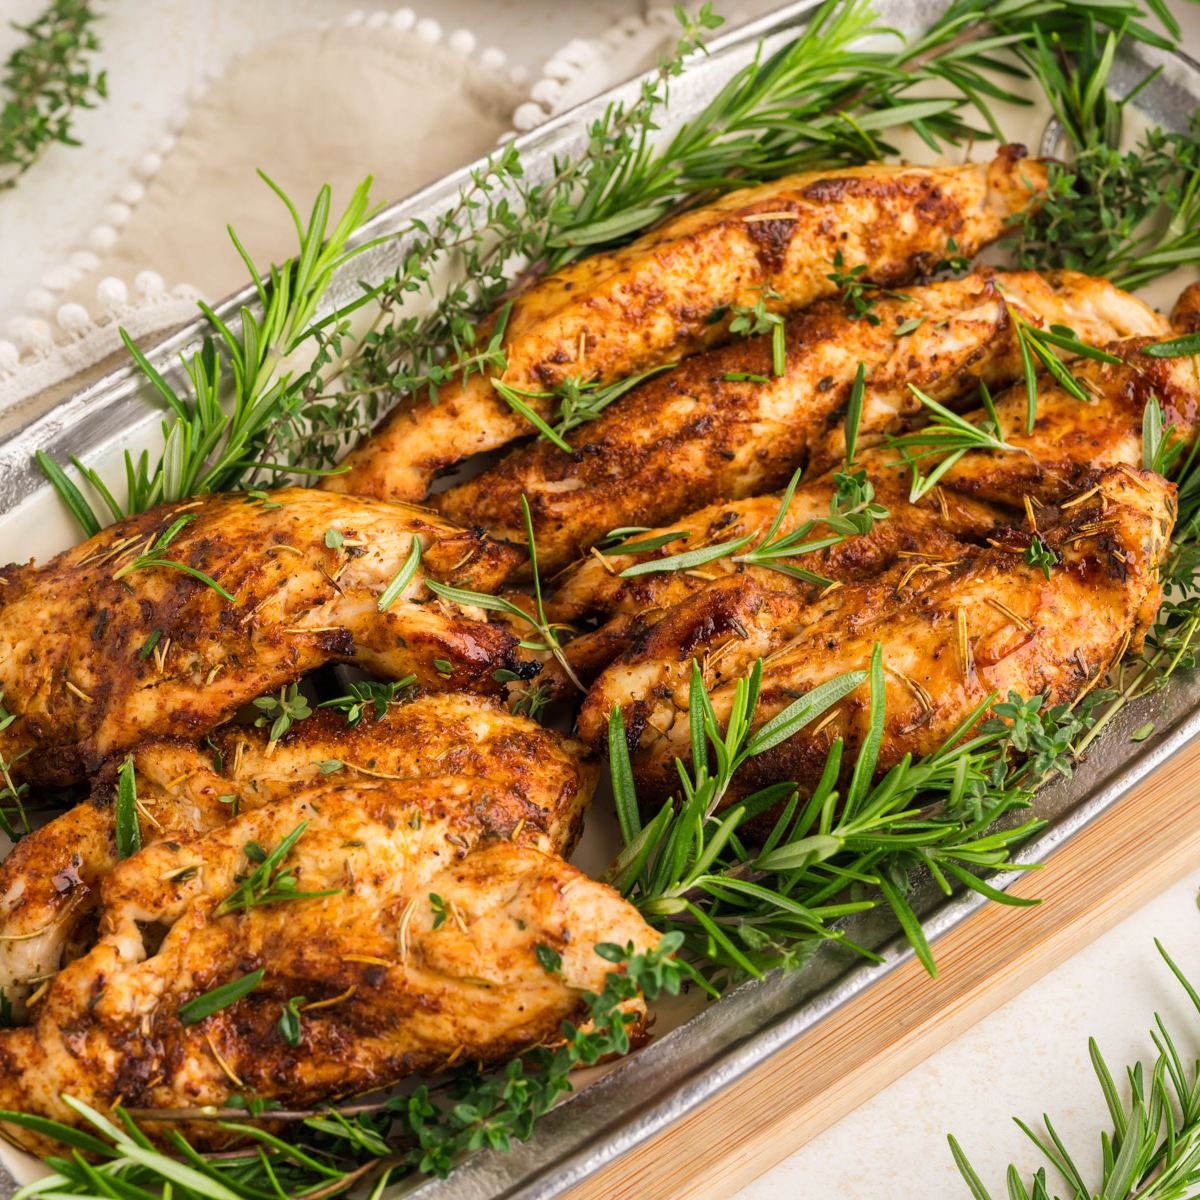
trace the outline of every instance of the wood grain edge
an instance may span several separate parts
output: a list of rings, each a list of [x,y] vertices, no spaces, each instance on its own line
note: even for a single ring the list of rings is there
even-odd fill
[[[1200,822],[1194,819],[1200,788],[1200,744],[1184,750],[1109,811],[1082,830],[1051,856],[1044,868],[1020,879],[1011,890],[1043,899],[1034,909],[989,905],[934,943],[940,976],[932,981],[916,961],[905,964],[810,1033],[682,1120],[569,1192],[571,1200],[724,1200],[887,1085],[1200,864]]]

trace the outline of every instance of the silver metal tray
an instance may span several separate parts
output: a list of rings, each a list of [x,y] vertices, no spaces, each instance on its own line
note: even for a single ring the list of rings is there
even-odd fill
[[[910,955],[890,920],[873,913],[853,923],[853,938],[883,953],[886,961],[873,966],[827,945],[802,971],[741,986],[577,1093],[542,1120],[533,1139],[502,1155],[483,1151],[467,1160],[448,1181],[424,1181],[397,1190],[426,1200],[551,1200],[696,1108],[779,1050],[812,1030],[844,1004],[892,971]],[[108,474],[123,450],[155,445],[162,414],[138,376],[123,368],[111,373],[20,430],[0,447],[0,562],[48,556],[75,541],[70,519],[31,461],[38,447],[63,463],[72,453]],[[1159,695],[1132,706],[1114,721],[1072,779],[1049,786],[1038,797],[1036,809],[1049,825],[1020,855],[1024,861],[1040,862],[1200,733],[1200,677],[1184,673]],[[698,58],[672,86],[672,115],[678,119],[694,112],[752,57],[761,39],[770,51],[795,34],[817,2],[802,0],[713,40],[708,57]],[[1200,102],[1200,63],[1140,47],[1117,64],[1111,83],[1119,91],[1132,87],[1152,65],[1163,72],[1139,97],[1139,106],[1154,122],[1179,129]],[[584,152],[589,124],[610,101],[635,99],[640,83],[634,80],[559,117],[518,140],[528,176],[548,175],[553,156]],[[431,220],[449,207],[471,172],[467,167],[380,213],[360,235],[363,240],[406,228],[414,216]],[[407,241],[399,238],[368,250],[334,283],[327,304],[343,303],[358,295],[358,279],[381,280],[403,259]],[[973,894],[947,902],[929,886],[915,897],[931,940],[965,920],[985,901]],[[945,6],[937,0],[891,0],[878,5],[884,23],[909,32],[923,29]],[[199,320],[158,344],[148,356],[174,384],[183,378],[177,355],[199,339],[205,328]],[[224,317],[256,303],[251,286],[217,308]],[[1140,745],[1129,742],[1128,732],[1152,717],[1156,731]],[[1044,119],[1037,128],[1016,127],[1033,146],[1044,142]],[[0,1164],[0,1200],[11,1194],[12,1180]],[[1,1149],[20,1176],[28,1161]],[[992,881],[1003,887],[1012,875]]]

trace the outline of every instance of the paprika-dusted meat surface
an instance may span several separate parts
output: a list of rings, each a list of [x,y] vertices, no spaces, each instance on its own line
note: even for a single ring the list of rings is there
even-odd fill
[[[858,434],[863,445],[920,410],[912,385],[951,408],[976,402],[980,381],[996,392],[1021,377],[1022,361],[1013,314],[1035,326],[1070,325],[1084,341],[1100,343],[1134,335],[1167,335],[1171,325],[1142,302],[1105,281],[1073,272],[981,274],[904,290],[905,299],[876,299],[868,316],[854,317],[838,299],[824,300],[787,321],[784,374],[773,374],[772,336],[762,335],[701,354],[637,387],[573,434],[574,455],[543,438],[515,451],[490,470],[437,496],[437,507],[454,521],[480,524],[496,537],[524,541],[521,496],[529,501],[541,565],[560,568],[615,528],[662,524],[705,504],[751,496],[782,486],[798,466],[816,473],[840,459],[844,450],[842,424],[860,363],[866,379]]]
[[[227,725],[199,743],[170,738],[145,741],[132,752],[141,844],[189,838],[217,828],[239,813],[307,790],[335,773],[336,782],[454,775],[493,781],[526,803],[525,820],[537,848],[568,855],[577,842],[598,771],[579,743],[507,710],[491,699],[464,693],[429,693],[375,717],[372,705],[353,727],[340,712],[322,711],[296,724],[272,745],[265,730]],[[119,862],[115,830],[117,780],[115,760],[95,781],[90,798],[24,838],[0,866],[0,990],[18,1020],[24,1020],[26,1000],[36,987],[84,949],[93,929],[101,882]]]
[[[869,281],[883,286],[908,282],[928,272],[947,255],[950,238],[969,257],[999,237],[1036,199],[1048,179],[1045,162],[1025,158],[1023,148],[1008,146],[991,163],[941,167],[871,165],[785,177],[768,184],[729,193],[714,204],[684,213],[619,250],[590,255],[539,281],[514,300],[505,325],[503,383],[520,391],[546,392],[568,379],[607,384],[678,359],[728,338],[730,306],[754,305],[766,283],[780,296],[770,307],[788,312],[837,293],[838,285],[829,278],[839,251],[846,270],[867,263]],[[406,402],[347,458],[348,472],[327,478],[320,486],[344,493],[421,500],[436,473],[476,452],[494,449],[530,433],[532,427],[493,390],[490,374],[477,372],[440,388],[437,397],[419,395]],[[551,401],[534,397],[526,401],[544,416],[551,414]]]
[[[388,679],[414,674],[426,688],[498,691],[493,672],[513,663],[514,640],[480,611],[435,600],[423,582],[428,577],[477,591],[494,591],[523,552],[452,525],[425,509],[292,488],[270,493],[266,500],[235,493],[164,506],[120,522],[44,564],[5,567],[0,574],[0,688],[5,706],[16,718],[0,731],[0,754],[21,778],[55,785],[80,781],[108,757],[154,735],[198,736],[230,718],[241,705],[291,682],[328,661],[352,661]],[[423,547],[421,560],[404,580],[415,540]],[[179,567],[204,573],[224,594]]]
[[[500,782],[458,775],[397,780],[340,777],[339,772],[195,838],[159,841],[122,862],[103,882],[100,938],[89,952],[65,967],[34,1006],[31,1025],[0,1031],[0,1107],[78,1120],[60,1098],[65,1093],[107,1112],[118,1099],[129,1108],[217,1106],[246,1091],[287,1107],[304,1107],[388,1085],[415,1072],[434,1072],[454,1061],[494,1063],[557,1034],[564,1019],[579,1017],[585,990],[599,991],[610,965],[593,950],[602,941],[650,948],[659,938],[625,900],[542,848],[547,832],[529,819],[529,803]],[[243,903],[257,863],[299,832],[278,867],[291,873],[295,893],[327,892],[317,897]],[[237,1140],[212,1123],[178,1126],[203,1147]],[[200,998],[239,980],[248,994],[213,1007]],[[6,1130],[19,1143],[44,1152],[47,1142],[22,1130]],[[289,1004],[297,1017],[292,1038],[279,1023]],[[561,956],[561,970],[542,965],[547,948]]]
[[[886,677],[886,726],[878,765],[885,770],[907,753],[930,754],[989,694],[1045,695],[1049,704],[1071,700],[1097,681],[1130,646],[1136,648],[1161,604],[1160,566],[1174,519],[1174,487],[1152,473],[1119,466],[1099,474],[1089,494],[1063,510],[1043,509],[1037,533],[1055,557],[1048,576],[1025,558],[1033,533],[1028,528],[998,531],[993,545],[968,546],[892,566],[874,581],[845,585],[812,604],[791,590],[771,590],[751,575],[731,576],[671,609],[638,645],[603,672],[585,701],[579,719],[580,735],[597,748],[604,743],[610,711],[621,705],[642,800],[653,803],[676,787],[675,758],[690,758],[687,708],[692,659],[701,663],[719,722],[727,718],[736,682],[761,656],[765,671],[754,723],[758,725],[825,680],[868,666],[875,644],[880,645]],[[794,780],[803,792],[814,784],[833,740],[844,738],[847,764],[852,765],[868,724],[868,688],[859,687],[816,724],[747,763],[735,779],[730,799],[776,780]]]

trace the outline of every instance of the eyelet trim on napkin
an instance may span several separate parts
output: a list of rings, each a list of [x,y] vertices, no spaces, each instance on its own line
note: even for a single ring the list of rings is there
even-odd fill
[[[176,140],[172,132],[138,160],[132,178],[122,185],[90,230],[62,264],[47,271],[25,297],[26,311],[9,319],[0,330],[0,425],[6,426],[42,392],[67,380],[116,349],[115,328],[120,323],[136,338],[194,319],[199,290],[184,282],[171,286],[151,268],[139,271],[132,281],[107,275],[96,283],[94,302],[64,295],[101,266],[104,254],[117,244],[122,230],[145,195],[148,186],[174,148]],[[508,67],[505,53],[497,47],[479,47],[477,37],[467,28],[445,33],[439,21],[418,15],[410,6],[390,10],[353,10],[335,24],[345,27],[387,28],[404,33],[410,32],[431,45],[442,44],[493,78],[522,87],[529,74],[522,66]],[[191,106],[204,99],[212,85],[229,66],[228,62],[190,90],[187,98]],[[188,111],[180,111],[170,125],[176,131],[185,123]],[[335,23],[327,21],[316,24],[316,29],[330,29]]]
[[[642,16],[633,15],[620,19],[605,35],[592,39],[571,39],[542,68],[542,77],[530,88],[530,100],[519,106],[512,117],[518,132],[526,132],[580,102],[653,66],[659,55],[673,43],[680,27],[672,7],[655,7]]]

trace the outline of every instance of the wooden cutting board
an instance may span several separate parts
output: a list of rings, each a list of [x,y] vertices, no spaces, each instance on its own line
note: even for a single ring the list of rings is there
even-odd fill
[[[626,1155],[570,1193],[571,1200],[724,1200],[1129,914],[1200,864],[1200,742],[1181,751],[1122,800],[1060,847],[1040,870],[1018,879],[1010,891],[1043,900],[1033,909],[989,904],[933,944],[940,975],[932,981],[916,960],[904,964],[789,1047],[646,1144]]]

